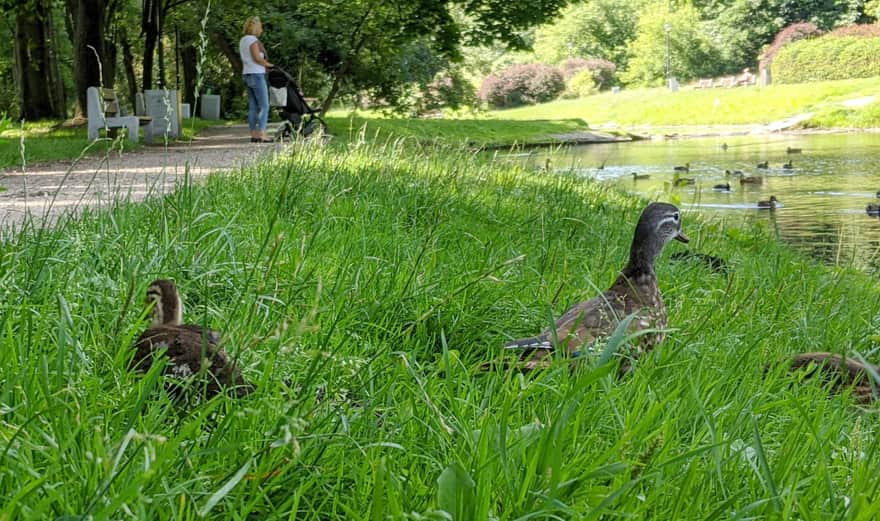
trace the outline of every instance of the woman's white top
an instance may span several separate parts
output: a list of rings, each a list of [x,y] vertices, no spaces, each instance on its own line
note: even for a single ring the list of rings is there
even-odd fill
[[[266,67],[255,62],[250,49],[251,45],[258,41],[257,37],[253,35],[246,35],[241,38],[239,45],[240,56],[242,61],[243,67],[242,74],[262,74],[266,73]],[[260,54],[261,58],[265,59],[265,57],[261,51]]]

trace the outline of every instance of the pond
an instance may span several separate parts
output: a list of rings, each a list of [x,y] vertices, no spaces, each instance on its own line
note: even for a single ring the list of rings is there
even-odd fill
[[[681,206],[730,221],[764,220],[779,239],[813,257],[832,264],[850,266],[880,275],[880,218],[866,213],[867,204],[880,204],[880,134],[862,133],[829,134],[765,135],[659,140],[579,146],[553,151],[538,151],[527,159],[536,168],[546,165],[548,154],[552,171],[570,172],[614,184],[625,190],[656,200],[669,200],[677,193]],[[690,171],[677,173],[680,177],[692,179],[694,184],[674,186],[674,166],[687,164]],[[742,184],[738,175],[726,175],[727,170],[761,178],[761,184]],[[758,208],[758,201],[768,201],[771,195],[779,199],[781,206],[773,210]],[[716,184],[730,184],[730,191],[712,189]],[[768,169],[757,168],[758,163],[767,161]],[[791,168],[782,168],[786,162],[791,162]]]

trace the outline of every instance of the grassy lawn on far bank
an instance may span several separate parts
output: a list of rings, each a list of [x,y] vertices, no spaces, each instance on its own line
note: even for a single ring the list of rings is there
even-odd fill
[[[505,120],[517,120],[582,118],[594,126],[613,123],[625,126],[714,125],[764,124],[808,112],[816,113],[815,121],[807,122],[805,126],[868,128],[880,126],[880,100],[860,108],[847,109],[839,102],[851,99],[880,94],[880,77],[868,79],[833,81],[762,87],[742,87],[731,89],[695,89],[687,87],[674,93],[663,88],[641,89],[624,89],[615,95],[609,92],[578,99],[560,100],[533,106],[487,112],[486,117]]]
[[[0,300],[0,387],[2,409],[0,465],[16,475],[0,481],[0,518],[277,519],[722,519],[872,519],[877,511],[879,433],[875,418],[854,406],[848,394],[830,397],[819,379],[796,383],[779,369],[787,356],[803,350],[876,351],[880,296],[873,280],[851,270],[819,266],[781,246],[759,229],[737,230],[684,213],[691,248],[728,259],[729,275],[669,258],[685,246],[671,243],[657,265],[671,328],[663,345],[641,359],[631,376],[615,379],[617,357],[604,367],[592,356],[530,374],[473,371],[476,365],[500,355],[506,339],[534,334],[570,305],[608,286],[627,257],[636,220],[645,203],[587,179],[482,165],[467,151],[353,142],[348,147],[308,148],[138,204],[123,204],[58,223],[52,230],[22,230],[0,245],[0,290],[13,297]],[[127,370],[132,341],[144,328],[141,306],[148,282],[158,276],[176,279],[185,297],[185,320],[222,329],[226,347],[258,390],[244,400],[219,397],[190,411],[171,402],[155,372],[144,378]]]

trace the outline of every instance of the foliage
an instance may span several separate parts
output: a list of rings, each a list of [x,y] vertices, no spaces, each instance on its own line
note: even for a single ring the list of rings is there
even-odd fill
[[[491,107],[499,108],[546,102],[555,98],[566,88],[562,75],[558,69],[548,65],[537,63],[510,66],[504,70],[491,74],[485,78],[479,92],[480,99]]]
[[[763,68],[769,67],[773,60],[783,47],[793,42],[804,39],[817,37],[823,33],[814,23],[795,23],[785,28],[776,35],[770,45],[765,51],[760,58],[760,67]]]
[[[719,60],[719,53],[710,40],[697,10],[690,5],[683,5],[673,12],[667,9],[669,4],[663,0],[653,3],[651,9],[646,8],[639,21],[637,37],[630,47],[630,59],[628,69],[620,74],[621,80],[628,84],[643,85],[660,85],[666,76],[667,60],[669,64],[669,75],[680,80],[688,80],[696,77],[710,75],[717,71]]]
[[[852,36],[834,37],[830,35],[815,39],[801,41],[785,47],[778,53],[771,66],[774,82],[785,83],[795,83],[856,78],[868,78],[880,75],[880,38],[869,38]]]
[[[559,18],[552,23],[537,28],[534,47],[535,54],[539,61],[546,63],[557,64],[567,59],[582,56],[593,56],[611,61],[620,69],[626,68],[628,57],[628,47],[636,37],[640,11],[646,0],[593,0],[589,2],[578,2],[563,10]]]
[[[611,61],[600,59],[582,59],[577,58],[564,61],[560,66],[566,81],[565,97],[580,97],[590,95],[609,87],[615,82],[615,66]]]

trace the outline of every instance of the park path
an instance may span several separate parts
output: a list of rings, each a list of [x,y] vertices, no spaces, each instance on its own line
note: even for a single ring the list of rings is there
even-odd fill
[[[79,161],[66,160],[10,169],[0,172],[0,184],[5,190],[0,193],[0,237],[16,231],[29,215],[38,223],[50,224],[62,215],[77,212],[85,207],[106,207],[120,201],[140,201],[147,197],[158,196],[173,191],[187,174],[195,181],[213,172],[226,171],[246,166],[280,151],[285,145],[280,143],[262,144],[250,143],[247,125],[231,125],[206,128],[189,143],[171,143],[167,146],[145,146],[137,150],[118,152],[85,158]]]

